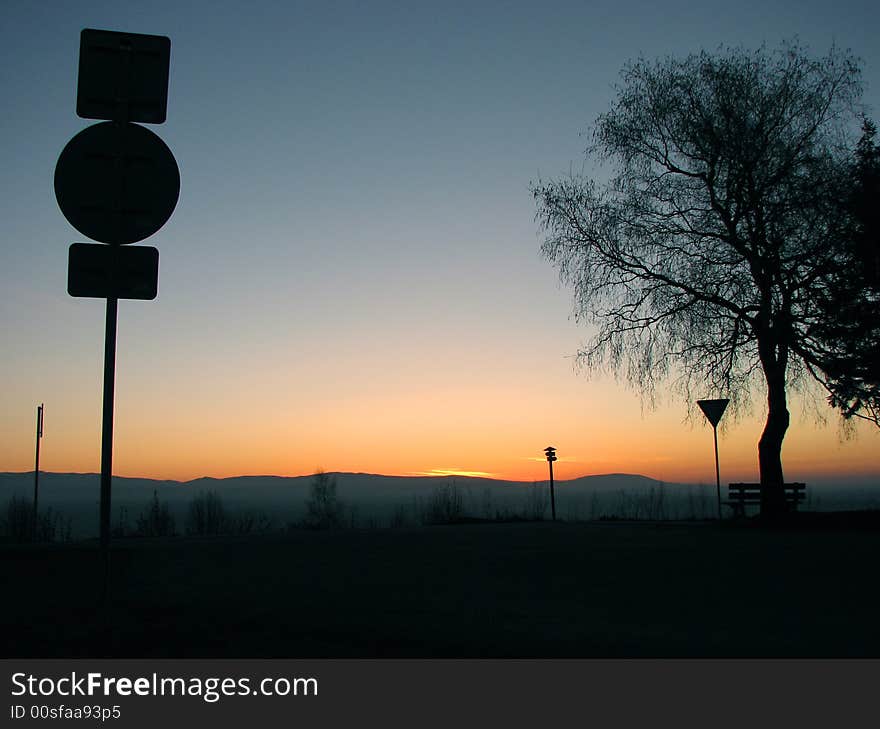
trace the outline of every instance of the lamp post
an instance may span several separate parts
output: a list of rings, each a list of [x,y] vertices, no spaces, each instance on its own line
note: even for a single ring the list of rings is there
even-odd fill
[[[556,520],[555,500],[554,487],[553,462],[557,460],[556,453],[555,455],[556,448],[551,446],[544,449],[545,454],[549,465],[550,485],[551,506],[552,520]]]

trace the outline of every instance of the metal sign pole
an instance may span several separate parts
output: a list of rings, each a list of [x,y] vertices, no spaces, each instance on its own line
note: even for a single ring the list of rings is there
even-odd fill
[[[100,524],[100,542],[104,563],[104,592],[106,596],[109,591],[109,560],[112,470],[114,402],[118,299],[108,297],[106,309],[103,396],[101,469]]]
[[[32,540],[37,541],[38,519],[38,492],[39,478],[40,442],[42,437],[43,423],[43,413],[44,405],[40,404],[37,410],[36,439],[34,486],[33,508],[32,521]]]
[[[717,498],[718,518],[720,522],[722,518],[721,507],[720,484],[720,474],[718,450],[717,426],[713,425],[714,444],[716,469],[716,490]]]

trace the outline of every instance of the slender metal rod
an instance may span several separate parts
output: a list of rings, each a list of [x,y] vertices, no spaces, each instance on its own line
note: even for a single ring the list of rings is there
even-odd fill
[[[721,507],[720,484],[720,475],[718,449],[717,426],[713,426],[714,443],[715,453],[716,477],[716,488],[717,500],[718,516],[719,522],[722,518]]]
[[[554,489],[553,462],[552,461],[547,461],[549,462],[550,484],[551,506],[552,520],[555,521],[556,519],[555,498]]]
[[[105,565],[105,581],[109,576],[109,559],[112,471],[114,400],[118,298],[108,298],[106,313],[103,396],[101,472],[100,521],[100,543]]]
[[[38,522],[38,499],[40,448],[40,443],[42,435],[43,405],[41,404],[37,410],[36,437],[35,461],[33,506],[32,523],[32,537],[35,542],[37,540]]]

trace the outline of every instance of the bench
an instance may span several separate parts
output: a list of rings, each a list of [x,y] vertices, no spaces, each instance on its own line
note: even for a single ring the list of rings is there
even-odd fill
[[[729,483],[729,500],[723,503],[732,508],[735,516],[744,516],[746,505],[759,505],[761,501],[761,485],[757,483]],[[785,483],[784,488],[786,506],[793,511],[797,511],[798,505],[806,500],[806,483]]]

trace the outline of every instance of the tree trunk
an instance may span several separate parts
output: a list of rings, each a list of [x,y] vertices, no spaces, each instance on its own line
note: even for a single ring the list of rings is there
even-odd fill
[[[766,378],[768,398],[768,414],[766,423],[758,445],[761,492],[761,516],[771,519],[779,518],[786,510],[784,490],[784,478],[781,457],[781,451],[784,437],[789,425],[790,417],[786,402],[785,373],[787,361],[787,353],[782,353],[778,357],[774,351],[770,358],[761,357]]]

